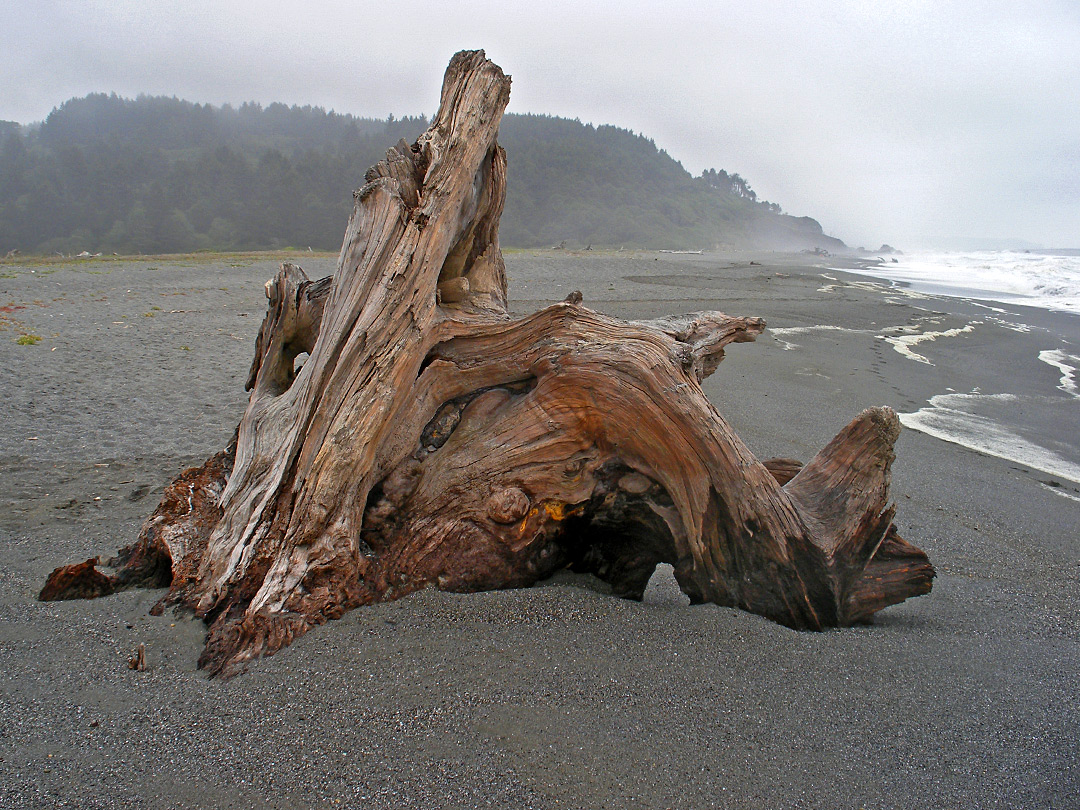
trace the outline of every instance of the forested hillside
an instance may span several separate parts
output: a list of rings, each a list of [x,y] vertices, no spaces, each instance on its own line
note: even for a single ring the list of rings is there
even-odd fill
[[[146,253],[298,247],[338,249],[352,202],[351,192],[362,184],[364,172],[401,138],[411,143],[429,124],[424,117],[376,120],[281,104],[214,107],[161,97],[130,99],[100,93],[64,103],[34,128],[0,121],[0,255],[15,249],[25,253]],[[647,138],[621,129],[544,116],[511,114],[504,118],[500,138],[509,159],[508,196],[501,231],[504,246],[539,247],[565,242],[570,246],[680,248],[751,246],[787,249],[843,246],[811,219],[784,216],[777,204],[760,201],[740,175],[711,170],[696,178]]]

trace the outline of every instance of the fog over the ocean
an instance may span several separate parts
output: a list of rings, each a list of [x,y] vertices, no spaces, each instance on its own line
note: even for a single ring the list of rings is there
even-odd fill
[[[936,2],[684,2],[430,2],[419,4],[338,2],[190,2],[162,4],[117,0],[19,0],[0,6],[5,56],[0,62],[0,120],[39,121],[64,100],[91,92],[172,95],[198,102],[311,104],[364,116],[434,113],[442,71],[455,50],[479,47],[515,78],[510,110],[558,115],[642,131],[696,175],[709,166],[740,172],[763,198],[779,202],[790,214],[815,216],[826,230],[854,246],[959,247],[966,238],[1021,240],[1044,246],[1080,246],[1080,5],[1075,0]]]

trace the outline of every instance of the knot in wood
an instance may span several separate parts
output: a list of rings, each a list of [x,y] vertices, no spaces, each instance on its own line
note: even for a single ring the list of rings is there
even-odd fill
[[[681,366],[684,370],[689,371],[693,368],[695,361],[695,356],[691,346],[681,342],[676,342],[671,350],[672,356],[676,363]]]
[[[513,523],[525,516],[531,505],[529,497],[518,487],[511,486],[492,492],[487,504],[487,514],[495,522],[505,524]]]
[[[437,449],[443,446],[460,422],[461,416],[461,407],[459,403],[452,401],[444,404],[425,428],[421,436],[421,446]]]

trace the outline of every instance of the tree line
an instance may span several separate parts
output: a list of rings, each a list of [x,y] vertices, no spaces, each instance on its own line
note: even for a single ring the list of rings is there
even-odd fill
[[[340,114],[317,107],[253,104],[214,106],[161,97],[94,94],[65,102],[37,126],[0,122],[0,255],[14,249],[26,253],[152,253],[304,247],[338,249],[352,204],[352,191],[362,184],[364,172],[401,138],[412,143],[430,124],[425,116],[377,120]],[[560,243],[601,247],[706,248],[721,246],[835,247],[843,244],[824,235],[815,220],[785,216],[775,203],[760,201],[742,176],[712,169],[695,178],[650,139],[623,129],[548,116],[506,115],[499,134],[510,163],[506,206],[500,233],[507,247],[542,247]]]

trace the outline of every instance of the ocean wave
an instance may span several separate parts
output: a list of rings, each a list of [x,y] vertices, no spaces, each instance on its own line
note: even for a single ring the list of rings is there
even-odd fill
[[[982,453],[1016,463],[1075,482],[1080,483],[1080,465],[1074,458],[1065,458],[1060,453],[1021,435],[1020,424],[1009,424],[999,412],[1001,405],[1016,405],[1020,413],[1038,404],[1038,397],[1022,397],[1012,394],[984,394],[973,392],[968,394],[950,393],[933,396],[928,405],[912,413],[901,413],[898,418],[905,427]]]
[[[1080,313],[1080,256],[1073,251],[1051,252],[980,251],[968,253],[920,253],[897,256],[895,263],[884,259],[882,264],[866,267],[861,273],[896,282],[909,284],[915,289],[928,293],[981,300],[994,300],[1055,310]]]

